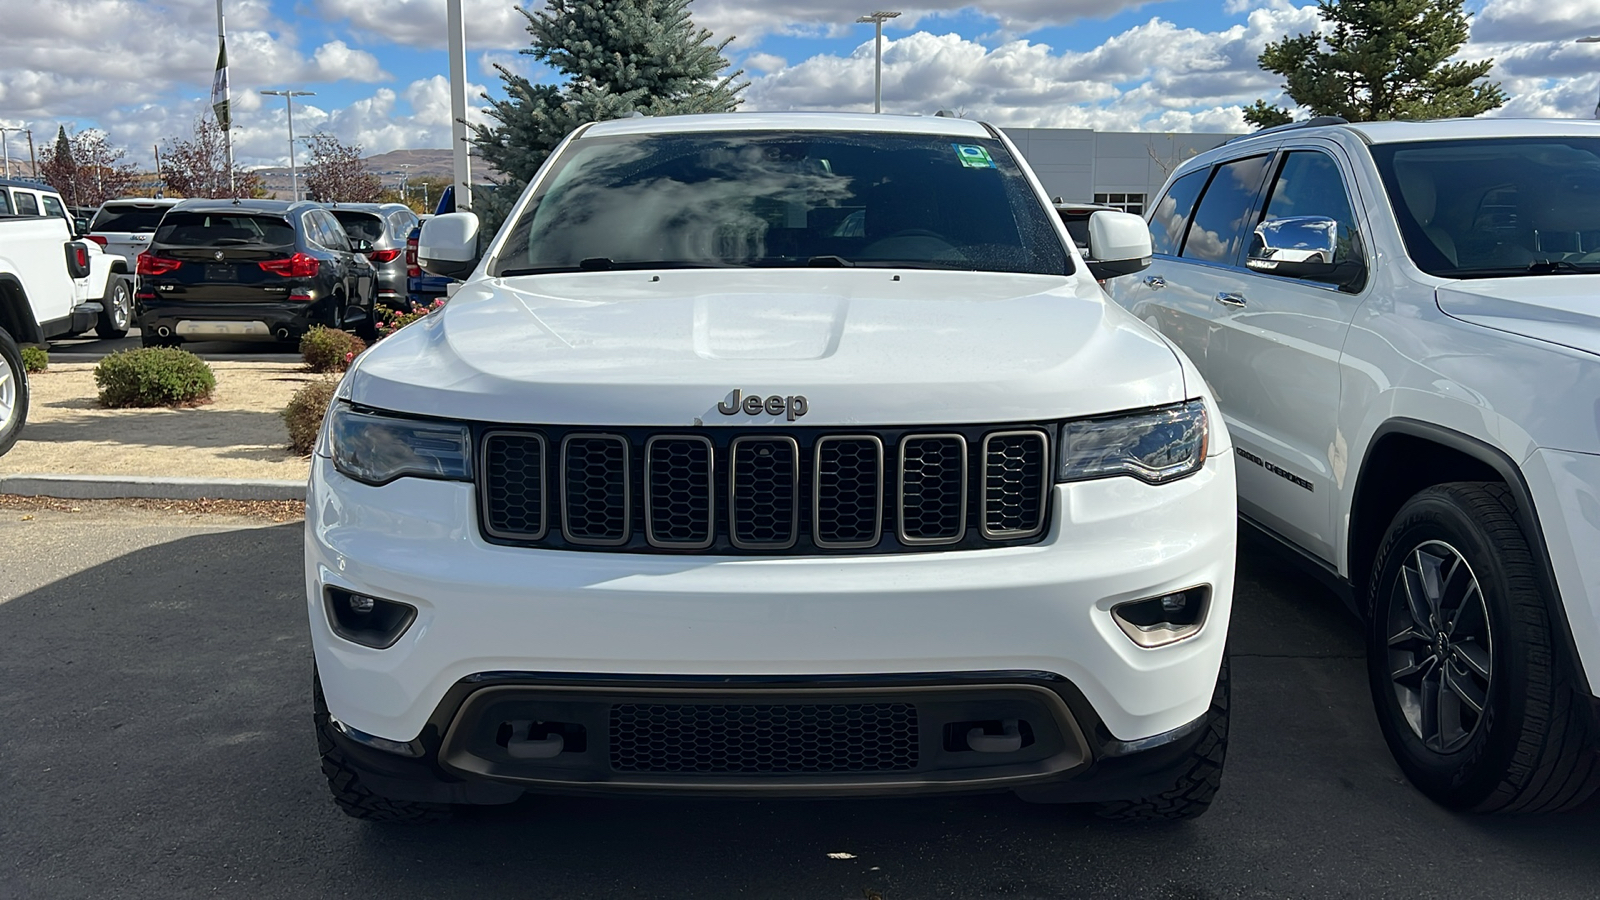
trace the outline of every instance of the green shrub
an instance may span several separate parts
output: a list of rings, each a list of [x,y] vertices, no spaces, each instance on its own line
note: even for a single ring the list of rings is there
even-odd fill
[[[22,348],[21,355],[25,371],[29,373],[37,373],[45,371],[48,367],[48,353],[44,348],[29,346]]]
[[[193,353],[175,348],[142,348],[113,353],[103,358],[95,369],[95,378],[99,391],[99,402],[106,407],[142,407],[192,405],[209,400],[215,387],[215,376],[208,365]]]
[[[318,325],[313,327],[302,336],[299,347],[303,359],[311,371],[321,373],[344,372],[358,355],[366,349],[366,344],[358,337],[348,332]]]
[[[312,452],[321,422],[335,394],[337,384],[330,380],[322,380],[308,384],[297,391],[281,414],[287,427],[289,438],[288,447],[292,452],[304,456]]]

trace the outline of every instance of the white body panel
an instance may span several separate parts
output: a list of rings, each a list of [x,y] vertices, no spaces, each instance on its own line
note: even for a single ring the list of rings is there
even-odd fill
[[[1359,132],[1374,142],[1550,134],[1600,135],[1600,124],[1574,121],[1467,120],[1435,123],[1377,123],[1285,133],[1231,144],[1196,158],[1173,172],[1172,182],[1196,169],[1270,149],[1321,149],[1338,159],[1365,244],[1369,276],[1358,294],[1233,267],[1158,256],[1149,271],[1166,279],[1159,291],[1134,278],[1112,283],[1114,299],[1179,343],[1212,385],[1238,447],[1311,483],[1312,491],[1241,458],[1240,510],[1351,578],[1351,518],[1361,467],[1376,438],[1400,419],[1436,426],[1493,449],[1518,466],[1533,496],[1556,581],[1591,693],[1600,686],[1600,574],[1593,570],[1600,481],[1600,424],[1593,405],[1600,394],[1600,274],[1449,280],[1425,273],[1409,259],[1386,192]],[[1247,305],[1231,310],[1213,302],[1212,291],[1238,291]]]
[[[60,217],[49,216],[32,218],[0,218],[0,274],[11,274],[21,282],[37,322],[49,322],[67,317],[89,288],[89,279],[72,280],[67,268],[64,245],[72,239],[67,223]],[[103,262],[98,268],[103,283],[107,266]]]

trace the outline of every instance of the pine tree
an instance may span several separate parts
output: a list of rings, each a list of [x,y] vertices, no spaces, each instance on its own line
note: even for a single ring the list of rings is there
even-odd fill
[[[691,0],[550,0],[541,11],[520,10],[527,18],[533,46],[521,51],[552,67],[566,79],[560,87],[532,82],[497,65],[508,98],[490,101],[489,115],[499,123],[493,127],[475,126],[473,141],[484,159],[503,174],[504,181],[475,204],[492,231],[555,147],[571,131],[586,122],[625,117],[635,113],[658,115],[733,111],[747,82],[737,82],[743,70],[720,76],[731,64],[721,53],[734,38],[714,43],[711,31],[695,27],[688,8]]]
[[[1285,76],[1285,90],[1295,102],[1315,115],[1333,115],[1356,121],[1474,116],[1501,107],[1507,99],[1499,84],[1483,80],[1493,66],[1492,58],[1475,62],[1449,62],[1469,37],[1469,18],[1461,0],[1319,0],[1320,18],[1333,27],[1330,33],[1288,36],[1267,45],[1258,62],[1263,69]],[[1290,121],[1287,110],[1258,101],[1244,112],[1246,120],[1260,128]]]

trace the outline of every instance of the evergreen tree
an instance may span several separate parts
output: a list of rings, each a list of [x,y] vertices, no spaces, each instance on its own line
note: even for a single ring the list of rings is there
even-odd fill
[[[551,0],[537,13],[519,9],[527,19],[533,46],[521,51],[550,66],[566,78],[563,85],[536,84],[497,65],[508,98],[490,101],[489,115],[499,123],[492,127],[474,126],[473,141],[484,159],[503,175],[500,189],[486,193],[474,204],[492,232],[553,149],[575,128],[588,122],[629,116],[635,112],[658,115],[733,111],[747,82],[736,82],[743,70],[720,76],[731,64],[721,53],[734,38],[714,43],[711,31],[695,27],[688,8],[691,0]]]
[[[1320,18],[1333,27],[1330,33],[1294,35],[1268,44],[1258,61],[1263,69],[1285,76],[1288,96],[1315,115],[1333,115],[1356,121],[1474,116],[1503,106],[1507,98],[1498,83],[1483,81],[1494,63],[1492,59],[1475,62],[1449,62],[1469,37],[1469,15],[1463,10],[1463,0],[1319,0]],[[1260,128],[1291,121],[1287,111],[1259,100],[1245,111],[1246,120]]]

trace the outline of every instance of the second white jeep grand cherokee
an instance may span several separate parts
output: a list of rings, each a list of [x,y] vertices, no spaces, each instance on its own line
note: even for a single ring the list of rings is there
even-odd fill
[[[526,791],[798,795],[1010,790],[1043,802],[1099,802],[1105,815],[1181,819],[1203,812],[1219,784],[1227,731],[1226,639],[1234,575],[1235,489],[1231,445],[1199,376],[1170,344],[1106,299],[1095,280],[1143,269],[1151,249],[1142,219],[1097,212],[1084,262],[1010,142],[988,125],[946,118],[742,114],[614,121],[579,129],[552,155],[481,258],[472,214],[441,215],[424,226],[419,255],[431,272],[468,278],[449,305],[365,353],[342,381],[313,464],[307,515],[307,595],[317,665],[316,724],[333,798],[354,817],[416,821],[441,817],[452,804],[509,802]]]

